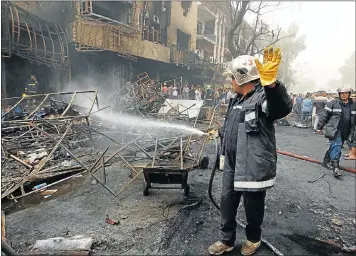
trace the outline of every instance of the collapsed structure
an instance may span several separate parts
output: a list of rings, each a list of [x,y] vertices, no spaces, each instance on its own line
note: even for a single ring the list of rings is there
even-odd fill
[[[183,180],[175,181],[182,184],[185,192],[189,194],[189,187],[186,182],[188,171],[202,164],[204,148],[207,140],[207,135],[176,132],[171,129],[160,129],[145,127],[141,129],[132,124],[128,127],[124,120],[120,122],[108,123],[103,116],[107,115],[115,117],[121,117],[108,106],[100,109],[98,99],[98,91],[79,91],[77,92],[41,94],[18,98],[6,98],[2,100],[2,198],[15,199],[36,192],[38,187],[42,189],[82,173],[88,173],[115,196],[122,191],[141,174],[146,170],[145,174],[147,185],[144,193],[147,194],[154,177],[148,173],[154,173],[158,170],[168,173],[172,170],[181,172]],[[140,74],[135,82],[126,84],[110,101],[115,103],[114,108],[126,115],[139,116],[146,119],[140,122],[149,122],[153,120],[174,120],[176,126],[178,122],[207,131],[217,127],[215,108],[200,105],[196,108],[196,101],[188,101],[189,106],[185,106],[181,101],[177,104],[165,99],[155,88],[147,74]],[[119,192],[111,190],[106,184],[106,166],[116,163],[131,169],[131,179]],[[40,186],[46,181],[44,187]],[[107,112],[103,115],[95,115]],[[175,183],[171,180],[167,183]]]

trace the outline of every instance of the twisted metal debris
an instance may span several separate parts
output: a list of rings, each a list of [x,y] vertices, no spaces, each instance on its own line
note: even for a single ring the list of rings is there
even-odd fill
[[[157,89],[157,85],[145,73],[138,76],[137,81],[125,85],[110,99],[111,107],[99,108],[98,91],[81,91],[75,92],[42,94],[19,98],[2,99],[2,198],[8,197],[14,199],[36,192],[29,187],[40,183],[47,178],[68,174],[63,180],[81,173],[88,173],[109,191],[112,195],[117,196],[143,173],[143,168],[173,168],[179,170],[189,170],[198,167],[207,141],[207,136],[188,134],[177,134],[170,130],[166,131],[158,131],[154,128],[141,130],[135,127],[129,128],[118,125],[108,127],[106,123],[95,114],[99,111],[112,111],[116,109],[122,113],[134,115],[150,119],[161,119],[178,121],[204,131],[212,129],[217,127],[216,116],[216,108],[204,106],[191,112],[195,104],[192,100],[189,106],[175,105],[164,97]],[[113,164],[118,164],[131,170],[130,180],[118,191],[114,191],[106,183],[106,167]],[[168,107],[170,111],[161,111]],[[190,115],[195,111],[195,115]]]

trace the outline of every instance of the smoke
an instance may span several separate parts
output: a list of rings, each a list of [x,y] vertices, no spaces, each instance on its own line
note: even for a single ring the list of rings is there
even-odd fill
[[[110,106],[112,97],[126,82],[131,81],[134,75],[133,67],[131,66],[129,62],[125,64],[117,64],[110,62],[106,62],[95,65],[88,65],[88,73],[84,74],[77,75],[64,87],[63,91],[68,92],[93,91],[98,90],[98,100],[100,108]],[[89,108],[92,103],[94,99],[94,93],[86,93],[84,94],[77,94],[74,105],[80,106],[85,108]],[[71,96],[67,96],[65,101],[69,101]],[[93,110],[97,110],[96,105]]]
[[[64,92],[70,92],[93,91],[98,90],[98,96],[99,108],[104,108],[113,104],[113,96],[116,100],[120,97],[125,96],[116,94],[125,83],[134,81],[133,68],[129,63],[123,64],[116,64],[108,61],[95,65],[89,65],[88,70],[89,70],[88,75],[78,75],[64,87]],[[125,114],[117,114],[122,109],[115,109],[116,113],[111,110],[103,110],[96,113],[91,116],[94,119],[99,119],[104,126],[126,131],[133,130],[142,133],[149,132],[155,136],[159,137],[167,132],[170,134],[191,134],[202,135],[204,132],[181,123],[176,120],[171,123]],[[91,107],[95,94],[93,93],[78,93],[73,103],[75,105],[88,109]],[[72,95],[67,95],[65,101],[70,102]],[[95,104],[92,110],[93,112],[99,110]],[[83,67],[88,64],[83,63]]]

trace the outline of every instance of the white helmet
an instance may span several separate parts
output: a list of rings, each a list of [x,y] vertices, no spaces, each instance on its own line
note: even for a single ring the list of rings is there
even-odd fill
[[[260,78],[260,76],[257,68],[255,62],[255,58],[251,56],[247,55],[241,55],[243,56],[239,56],[231,61],[228,65],[227,69],[223,72],[222,76],[229,76],[235,79],[235,80],[238,85],[242,85],[249,82]]]
[[[350,88],[345,85],[341,86],[343,87],[338,88],[337,92],[339,93],[344,92],[351,93],[351,88]]]

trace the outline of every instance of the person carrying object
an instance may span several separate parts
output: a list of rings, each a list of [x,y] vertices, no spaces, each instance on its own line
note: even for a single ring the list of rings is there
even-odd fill
[[[356,104],[350,97],[351,89],[344,85],[338,89],[339,98],[336,98],[328,102],[327,103],[321,116],[317,126],[317,132],[319,133],[325,127],[325,137],[329,139],[329,149],[326,151],[322,165],[327,168],[332,170],[335,177],[343,176],[339,167],[339,163],[341,155],[341,151],[343,144],[349,137],[355,126]]]
[[[264,50],[263,64],[252,56],[243,55],[236,58],[231,61],[223,75],[231,77],[233,90],[236,94],[234,98],[230,99],[225,120],[221,130],[222,140],[220,162],[224,162],[223,167],[223,185],[220,204],[221,212],[220,239],[208,248],[209,253],[213,255],[219,255],[233,250],[236,238],[236,216],[241,197],[243,197],[247,222],[246,231],[247,240],[243,245],[240,252],[244,255],[253,255],[261,244],[261,227],[264,215],[266,190],[274,186],[276,179],[276,166],[277,158],[275,133],[273,122],[288,115],[292,109],[292,101],[283,83],[277,80],[278,71],[281,61],[281,53],[279,49],[268,48]]]

